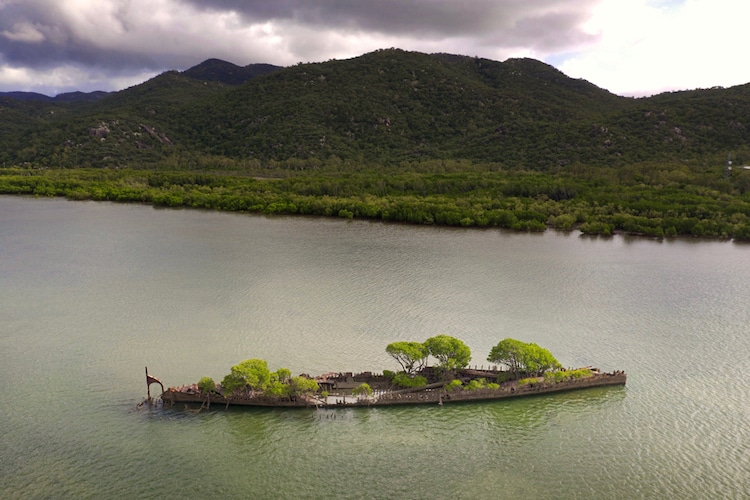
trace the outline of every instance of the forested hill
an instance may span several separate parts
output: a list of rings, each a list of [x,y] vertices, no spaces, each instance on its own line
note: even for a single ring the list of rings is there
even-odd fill
[[[300,168],[333,162],[347,165],[396,165],[433,160],[462,160],[528,170],[568,169],[626,165],[652,160],[702,166],[720,164],[730,151],[739,162],[750,157],[750,85],[671,93],[640,99],[620,97],[582,80],[572,79],[548,65],[531,59],[513,59],[503,62],[445,54],[424,54],[391,49],[366,54],[357,58],[281,68],[268,65],[253,65],[243,68],[213,59],[184,72],[168,72],[141,84],[94,101],[72,102],[26,101],[0,96],[0,160],[3,164],[64,167],[89,166],[200,168],[219,164],[241,169],[243,164],[283,163]]]

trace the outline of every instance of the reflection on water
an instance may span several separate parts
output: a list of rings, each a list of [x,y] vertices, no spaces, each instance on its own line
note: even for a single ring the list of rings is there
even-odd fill
[[[750,247],[727,242],[659,241],[618,237],[603,239],[553,233],[538,235],[313,219],[275,218],[123,205],[0,197],[0,378],[0,419],[0,490],[8,498],[178,496],[337,498],[532,498],[749,498],[750,391],[742,368],[749,354]],[[421,340],[440,333],[459,337],[471,347],[477,366],[499,339],[513,337],[547,346],[565,366],[592,365],[628,371],[628,385],[522,399],[459,405],[314,410],[135,408],[145,395],[143,365],[167,384],[191,383],[206,375],[218,380],[241,359],[264,357],[271,368],[288,367],[295,373],[395,369],[383,348],[395,340]]]

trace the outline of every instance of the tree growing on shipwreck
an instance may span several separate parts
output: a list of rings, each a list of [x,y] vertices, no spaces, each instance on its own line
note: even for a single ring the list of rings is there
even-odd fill
[[[425,366],[427,359],[430,353],[424,343],[416,342],[410,342],[400,341],[389,344],[386,348],[386,352],[397,361],[407,375],[412,376],[420,371]]]
[[[439,362],[438,367],[447,370],[461,369],[466,367],[471,359],[471,352],[469,347],[462,341],[456,338],[446,335],[440,335],[426,339],[424,344],[427,348],[430,355],[436,358]]]
[[[506,338],[493,347],[490,352],[487,359],[488,361],[505,367],[515,375],[515,378],[519,378],[522,373],[534,376],[540,376],[549,371],[555,370],[559,370],[562,366],[550,351],[533,343],[527,343],[511,338]]]
[[[274,372],[269,371],[266,360],[259,359],[247,359],[232,367],[230,373],[224,377],[221,384],[225,397],[240,396],[253,391],[262,392],[264,396],[275,398],[294,398],[302,394],[318,392],[319,387],[317,381],[299,376],[292,377],[290,369],[280,368]]]

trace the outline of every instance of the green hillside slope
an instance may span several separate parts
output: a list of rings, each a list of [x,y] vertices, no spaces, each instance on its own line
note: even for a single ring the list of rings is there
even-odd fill
[[[509,168],[543,170],[626,165],[644,161],[676,162],[694,166],[717,164],[730,151],[740,158],[748,156],[750,103],[749,86],[670,93],[643,99],[621,98],[582,80],[572,79],[548,65],[531,59],[513,59],[503,62],[444,54],[431,55],[388,49],[351,59],[299,65],[283,69],[256,64],[243,68],[213,59],[182,73],[168,72],[141,84],[93,102],[66,106],[34,103],[4,105],[0,110],[0,120],[6,123],[0,137],[0,160],[5,164],[31,164],[59,166],[198,166],[217,162],[239,168],[249,163],[285,162],[299,166],[341,161],[354,165],[395,165],[433,160],[466,160]]]

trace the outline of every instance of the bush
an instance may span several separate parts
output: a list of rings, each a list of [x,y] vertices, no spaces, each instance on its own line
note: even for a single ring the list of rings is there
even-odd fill
[[[404,388],[409,388],[418,387],[422,386],[427,385],[427,379],[423,376],[416,376],[412,378],[406,374],[402,372],[400,372],[393,377],[393,383],[398,386]]]
[[[352,391],[353,394],[359,396],[370,396],[374,393],[370,385],[366,383],[362,383]]]
[[[461,387],[463,385],[461,380],[454,379],[444,387],[449,392],[451,392],[456,389]]]
[[[301,376],[294,376],[289,381],[289,394],[293,397],[302,394],[309,394],[317,392],[319,390],[319,386],[316,380]]]
[[[289,396],[290,391],[289,385],[286,384],[277,380],[274,380],[268,385],[264,391],[264,396],[275,397],[280,397]]]
[[[593,375],[593,373],[590,369],[586,369],[584,368],[582,369],[574,370],[566,372],[569,376],[575,379],[584,378],[585,378],[589,377]]]
[[[464,390],[471,391],[478,390],[486,387],[486,383],[485,379],[472,379],[464,388]]]
[[[526,378],[518,380],[518,385],[520,386],[530,384],[528,385],[534,384],[539,382],[539,378],[537,377],[528,377],[530,378]]]
[[[383,377],[389,380],[393,380],[396,374],[396,373],[390,370],[383,370]]]
[[[198,387],[201,392],[206,393],[210,393],[216,389],[216,385],[214,381],[211,377],[205,377],[201,378],[198,383]]]
[[[582,369],[563,371],[561,370],[545,374],[545,382],[552,382],[557,383],[565,381],[571,379],[577,379],[591,377],[593,373],[590,369],[582,368]]]
[[[549,372],[545,374],[545,382],[556,383],[562,382],[568,378],[567,372],[559,371]]]

